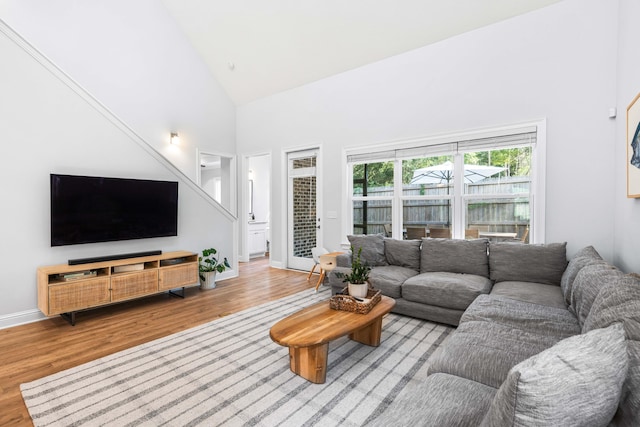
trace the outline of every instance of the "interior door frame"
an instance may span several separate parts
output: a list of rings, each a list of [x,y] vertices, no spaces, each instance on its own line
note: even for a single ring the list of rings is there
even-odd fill
[[[309,258],[307,262],[301,260],[303,265],[292,265],[290,256],[293,252],[293,228],[292,207],[290,203],[290,192],[289,161],[291,156],[298,156],[302,158],[313,152],[316,154],[316,169],[315,173],[316,181],[316,222],[319,226],[316,230],[316,247],[322,247],[323,242],[324,219],[323,214],[323,184],[322,173],[323,169],[322,154],[322,146],[318,144],[304,147],[300,147],[283,150],[282,162],[283,182],[283,212],[287,212],[283,217],[284,221],[283,232],[284,241],[286,242],[283,260],[285,261],[287,268],[291,268],[299,270],[310,270],[314,263],[312,258]]]
[[[241,164],[238,170],[238,188],[240,195],[238,198],[238,221],[240,225],[240,241],[238,257],[240,262],[250,262],[249,247],[248,220],[249,204],[248,198],[250,193],[249,184],[249,159],[252,157],[268,156],[272,160],[272,151],[263,151],[240,155]],[[272,212],[273,204],[272,206],[273,192],[271,192],[271,196],[269,200],[269,212]],[[273,242],[271,242],[271,250],[269,253],[270,264],[272,264]],[[271,166],[270,172],[272,184],[273,182],[273,170]],[[273,234],[273,228],[271,222],[269,225]]]
[[[229,194],[229,207],[219,204],[231,214],[236,217],[238,216],[237,185],[237,156],[233,154],[221,152],[201,150],[196,147],[196,184],[202,189],[202,171],[201,166],[202,156],[216,156],[230,158],[230,168],[229,177],[230,181],[228,186]]]

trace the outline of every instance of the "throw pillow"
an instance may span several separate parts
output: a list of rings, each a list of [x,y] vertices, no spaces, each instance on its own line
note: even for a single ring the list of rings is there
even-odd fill
[[[386,258],[389,265],[394,265],[409,268],[418,271],[420,270],[420,250],[421,240],[401,240],[386,238],[384,239]]]
[[[497,392],[481,426],[606,426],[612,419],[617,409],[623,383],[627,373],[628,365],[627,347],[623,326],[618,323],[604,329],[597,329],[585,334],[577,335],[561,341],[552,347],[514,366]]]
[[[349,235],[348,239],[356,256],[360,248],[362,248],[361,257],[362,261],[367,263],[371,267],[385,265],[387,265],[384,243],[384,237],[381,233],[374,235]]]
[[[552,285],[560,285],[561,279],[567,265],[566,252],[566,243],[536,244],[531,244],[496,242],[489,242],[489,258],[491,277],[495,282],[508,281],[533,282]]]
[[[596,261],[602,260],[601,256],[598,253],[592,246],[588,246],[577,252],[569,262],[561,279],[561,288],[566,304],[569,305],[571,296],[571,289],[577,275],[582,268]]]

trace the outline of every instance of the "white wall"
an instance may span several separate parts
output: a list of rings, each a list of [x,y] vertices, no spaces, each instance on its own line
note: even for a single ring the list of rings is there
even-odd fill
[[[618,118],[616,122],[615,157],[615,215],[614,219],[615,229],[615,263],[626,271],[640,271],[640,199],[631,199],[626,197],[626,167],[627,163],[626,152],[626,109],[640,91],[640,55],[638,55],[638,42],[640,38],[640,29],[637,24],[640,16],[640,3],[636,0],[619,0],[619,20],[620,24],[618,46],[618,76],[617,99]]]
[[[200,184],[203,189],[215,199],[218,200],[220,199],[221,195],[216,187],[216,181],[221,179],[221,171],[220,167],[215,169],[205,169],[201,170],[201,179]]]
[[[0,244],[0,268],[2,275],[0,282],[0,328],[41,317],[37,309],[35,272],[38,266],[65,263],[69,259],[159,249],[164,251],[187,250],[198,252],[207,247],[215,246],[226,256],[233,256],[237,231],[232,220],[221,213],[204,193],[195,187],[193,183],[136,136],[93,101],[88,101],[71,81],[45,67],[46,61],[35,52],[29,53],[12,31],[0,21],[0,55],[2,59],[0,70],[0,134],[3,142],[2,163],[0,170],[0,195],[3,205],[0,215],[2,230]],[[49,176],[52,172],[63,173],[153,179],[174,180],[179,182],[179,221],[177,237],[59,247],[50,248],[49,203]],[[180,157],[183,147],[170,147],[166,141],[159,150]]]
[[[0,0],[0,18],[20,34],[92,94],[195,182],[197,172],[196,147],[205,152],[235,152],[235,107],[186,38],[161,2],[154,0],[82,0],[57,0],[53,2],[37,0]],[[177,131],[181,138],[180,150],[171,150],[167,143],[171,131]]]
[[[274,151],[321,142],[324,159],[324,246],[335,248],[343,241],[347,232],[340,219],[325,219],[328,211],[342,212],[345,185],[343,171],[339,170],[343,147],[365,146],[386,141],[509,124],[547,118],[546,242],[567,241],[569,254],[591,243],[609,260],[613,257],[613,228],[611,207],[613,203],[615,121],[608,119],[608,108],[615,105],[617,21],[617,3],[606,0],[567,0],[555,5],[367,66],[239,107],[237,113],[238,153],[254,152],[261,147],[272,147]],[[285,196],[281,171],[281,155],[272,157],[273,182],[272,204],[273,260],[284,261],[286,256],[285,240],[274,236],[284,236]]]

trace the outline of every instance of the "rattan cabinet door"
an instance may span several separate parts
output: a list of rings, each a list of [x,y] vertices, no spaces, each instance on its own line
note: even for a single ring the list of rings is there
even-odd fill
[[[167,290],[194,284],[198,282],[198,268],[197,263],[188,263],[175,266],[167,267],[161,267],[159,270],[159,290]]]
[[[152,294],[158,292],[158,273],[157,269],[153,269],[140,272],[118,275],[113,275],[111,279],[111,300],[114,302]]]
[[[110,281],[109,277],[105,277],[88,280],[80,280],[76,282],[56,284],[49,286],[49,315],[65,313],[106,304],[110,302]]]

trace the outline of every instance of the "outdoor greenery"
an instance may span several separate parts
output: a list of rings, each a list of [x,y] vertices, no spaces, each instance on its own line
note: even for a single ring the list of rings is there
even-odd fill
[[[506,168],[505,176],[529,176],[531,168],[531,147],[523,147],[468,153],[464,153],[464,163],[468,165],[486,165],[502,167]],[[392,187],[394,180],[394,161],[386,161],[385,162],[371,163],[366,164],[367,176],[367,187]],[[439,165],[447,161],[453,161],[453,156],[449,155],[408,159],[402,161],[402,184],[409,184],[413,176],[414,171],[421,168]],[[365,176],[365,164],[358,164],[353,166],[354,188],[356,192],[361,189]]]

